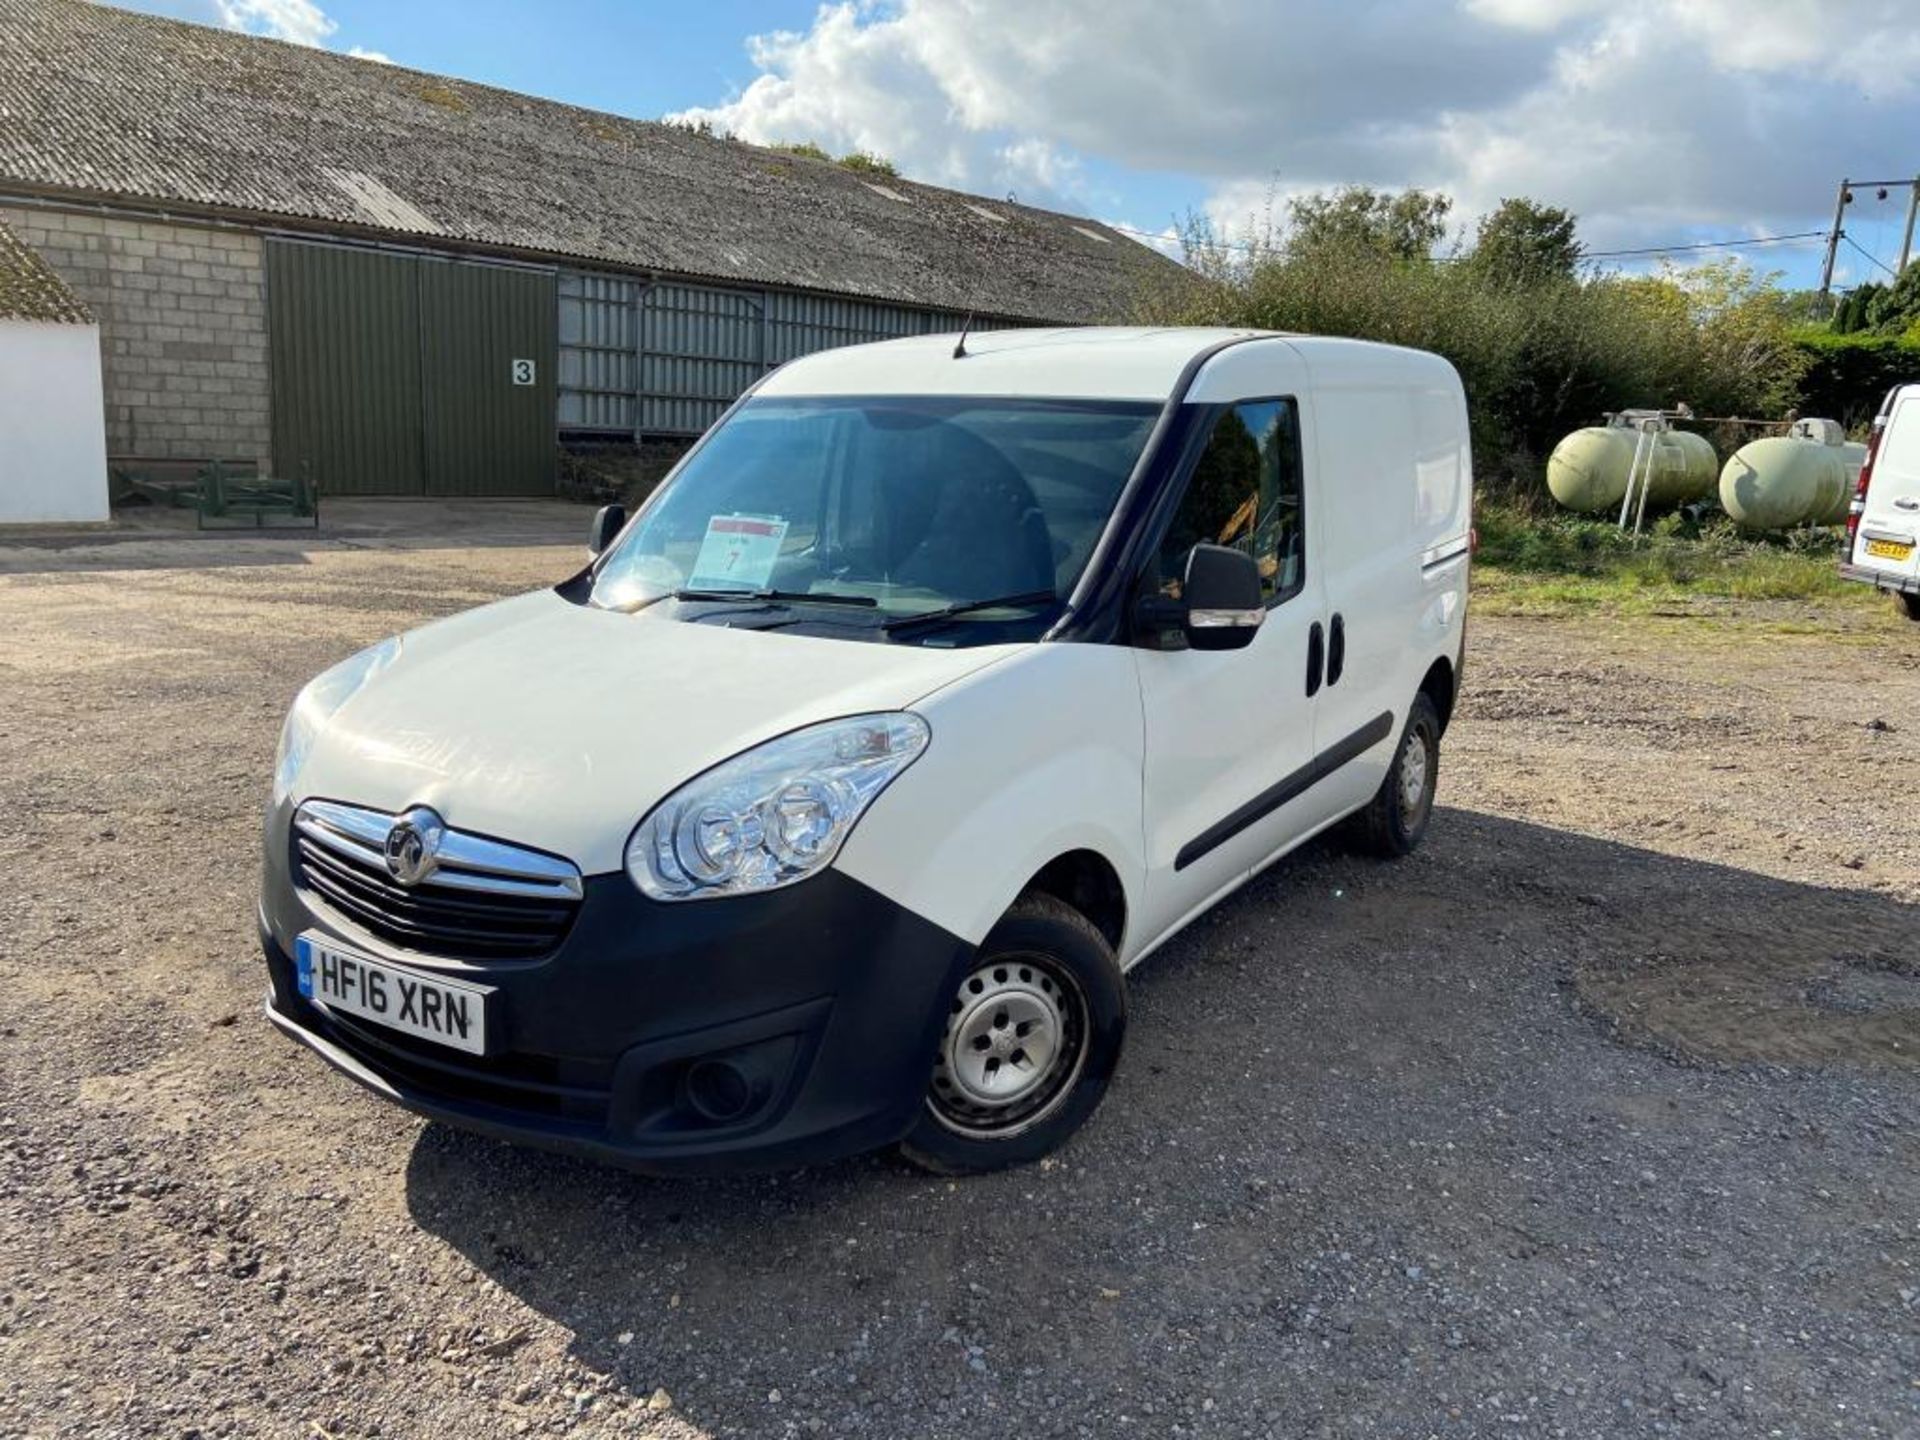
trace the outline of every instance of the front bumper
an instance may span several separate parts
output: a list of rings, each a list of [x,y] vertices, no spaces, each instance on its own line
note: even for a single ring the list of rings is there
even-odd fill
[[[294,885],[282,846],[270,841],[261,897],[261,939],[270,980],[267,1015],[280,1029],[368,1088],[418,1113],[464,1129],[655,1173],[693,1174],[794,1166],[870,1150],[902,1138],[917,1120],[946,1007],[973,951],[966,942],[836,870],[767,894],[671,904],[650,901],[621,874],[590,877],[578,915],[558,949],[538,960],[463,966],[396,949],[357,930]],[[291,954],[296,936],[312,929],[383,960],[494,986],[489,1013],[489,1054],[468,1055],[318,1006],[299,994]],[[738,1111],[703,1104],[698,1078],[715,1076],[714,1064],[741,1078],[729,1098],[750,1097]]]

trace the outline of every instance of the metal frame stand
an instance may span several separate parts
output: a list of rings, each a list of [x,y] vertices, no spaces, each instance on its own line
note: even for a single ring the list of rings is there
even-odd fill
[[[1666,411],[1625,411],[1616,418],[1636,430],[1635,450],[1618,519],[1618,529],[1627,531],[1629,514],[1633,516],[1632,534],[1637,538],[1641,533],[1657,448],[1657,435],[1672,429]]]

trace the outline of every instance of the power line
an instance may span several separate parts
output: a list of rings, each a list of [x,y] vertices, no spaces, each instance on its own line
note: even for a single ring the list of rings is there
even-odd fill
[[[1898,275],[1896,271],[1863,246],[1843,230],[1839,237],[1890,276],[1897,279]]]
[[[1122,233],[1159,242],[1178,241],[1180,237],[1176,229],[1172,235],[1166,232],[1151,232],[1118,223],[1097,220],[1093,222]],[[1249,251],[1268,248],[1253,242],[1239,242],[1217,240],[1208,242],[1217,247]]]
[[[1824,240],[1829,232],[1818,230],[1786,234],[1758,236],[1740,239],[1681,243],[1670,245],[1629,249],[1584,252],[1582,259],[1600,259],[1663,254],[1722,248],[1744,248],[1763,245],[1805,243],[1811,240]]]
[[[1624,258],[1716,249],[1736,249],[1779,244],[1803,244],[1827,238],[1829,232],[1821,230],[1773,235],[1764,235],[1735,239],[1676,243],[1668,245],[1601,251],[1583,251],[1580,258],[1586,260]],[[1215,248],[1256,253],[1288,254],[1287,248],[1253,242],[1214,239],[1208,243]],[[1162,242],[1172,238],[1164,232],[1150,232],[1126,225],[1103,222],[1111,229],[1140,238]]]

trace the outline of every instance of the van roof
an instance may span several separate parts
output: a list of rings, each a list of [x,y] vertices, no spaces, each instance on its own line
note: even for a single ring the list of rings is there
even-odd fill
[[[1884,398],[1878,417],[1883,420],[1890,418],[1893,411],[1900,402],[1920,392],[1920,382],[1902,382],[1891,387]]]
[[[964,358],[954,358],[958,333],[912,337],[834,349],[797,359],[767,377],[757,393],[770,396],[950,394],[1165,401],[1191,360],[1223,342],[1283,338],[1306,353],[1310,361],[1394,357],[1434,359],[1413,351],[1372,343],[1249,329],[1198,327],[1070,327],[982,330],[967,334]]]

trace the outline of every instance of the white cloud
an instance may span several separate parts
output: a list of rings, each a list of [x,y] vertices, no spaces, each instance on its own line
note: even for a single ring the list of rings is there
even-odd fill
[[[1171,224],[1155,229],[1143,226],[1131,220],[1105,218],[1100,223],[1130,236],[1143,244],[1175,259],[1181,258],[1184,249],[1182,236],[1179,230]]]
[[[1464,8],[1475,16],[1498,23],[1536,31],[1549,31],[1557,28],[1569,20],[1603,11],[1611,0],[1465,0]]]
[[[339,24],[312,0],[212,0],[211,8],[218,23],[229,29],[315,48],[336,48],[329,43],[339,31]],[[384,63],[392,63],[391,57],[383,52],[355,44],[344,50],[350,57]]]
[[[1042,202],[1096,204],[1105,199],[1068,156],[1100,157],[1131,166],[1225,179],[1264,171],[1311,149],[1364,142],[1375,149],[1408,143],[1381,122],[1374,90],[1391,92],[1405,111],[1518,93],[1516,58],[1533,43],[1501,26],[1455,23],[1429,0],[1393,0],[1370,17],[1328,0],[1297,6],[1282,20],[1261,0],[1191,0],[1181,7],[1147,0],[912,0],[884,6],[844,0],[821,8],[810,30],[755,37],[748,50],[761,74],[735,98],[688,113],[758,142],[813,140],[833,148],[880,149],[920,178],[995,191],[1029,184]]]
[[[1386,0],[1299,0],[1282,9],[1260,0],[893,0],[842,0],[822,6],[809,30],[756,37],[749,51],[759,75],[738,95],[692,113],[756,141],[806,140],[885,153],[913,177],[1105,214],[1133,207],[1099,177],[1115,170],[1188,176],[1208,192],[1207,213],[1238,226],[1295,192],[1346,183],[1436,187],[1455,195],[1463,224],[1508,195],[1524,194],[1577,211],[1588,244],[1602,248],[1678,239],[1698,229],[1752,233],[1817,225],[1841,173],[1899,175],[1914,163],[1905,141],[1920,129],[1920,35],[1911,0]]]
[[[228,28],[312,47],[321,47],[339,26],[310,0],[217,0],[217,7],[222,23]]]
[[[1548,81],[1508,105],[1439,116],[1430,173],[1480,207],[1504,194],[1528,194],[1570,205],[1583,215],[1586,240],[1602,248],[1670,239],[1687,226],[1748,233],[1803,228],[1830,208],[1833,189],[1843,172],[1900,174],[1911,161],[1903,141],[1920,123],[1920,43],[1890,4],[1855,0],[1642,0],[1612,9],[1604,21],[1557,37]]]

